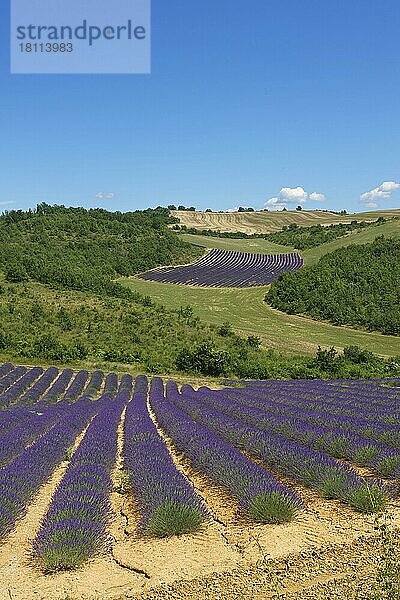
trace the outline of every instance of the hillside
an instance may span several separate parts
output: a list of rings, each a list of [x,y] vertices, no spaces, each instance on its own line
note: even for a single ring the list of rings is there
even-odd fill
[[[327,320],[335,324],[359,326],[372,331],[380,331],[386,334],[400,335],[400,240],[380,237],[370,244],[352,245],[341,248],[323,256],[317,264],[305,267],[295,275],[288,273],[283,274],[272,286],[266,297],[266,301],[273,307],[291,314],[305,314],[317,319]]]
[[[167,226],[174,222],[167,209],[160,208],[128,213],[113,213],[100,209],[69,208],[40,204],[35,211],[11,211],[0,216],[0,266],[7,280],[13,282],[32,280],[73,289],[88,290],[115,295],[123,292],[112,280],[119,276],[128,275],[164,264],[187,262],[199,255],[199,250],[179,239]]]
[[[249,234],[256,233],[268,233],[278,231],[284,227],[294,223],[300,226],[309,226],[315,224],[326,225],[336,223],[349,223],[353,220],[362,221],[374,221],[380,217],[387,218],[400,216],[400,210],[378,211],[344,215],[329,212],[304,210],[302,211],[258,212],[235,212],[213,213],[186,211],[172,211],[173,216],[177,218],[182,225],[199,229],[207,229],[224,231],[241,232]]]
[[[267,287],[250,290],[212,290],[160,284],[122,276],[153,268],[159,264],[188,263],[203,251],[186,242],[166,227],[173,222],[165,208],[124,214],[96,210],[70,209],[40,205],[36,211],[13,211],[0,217],[0,353],[3,359],[28,364],[39,361],[46,365],[50,362],[78,367],[128,370],[134,374],[141,372],[203,377],[235,376],[240,377],[329,377],[323,364],[313,362],[319,346],[327,348],[333,345],[340,349],[350,345],[357,345],[387,358],[398,354],[397,338],[341,328],[278,312],[262,303]],[[340,366],[342,375],[384,375],[389,367],[386,363],[373,358],[367,367],[345,362]],[[230,243],[253,242],[249,240],[223,240]],[[192,363],[182,359],[191,355]]]
[[[263,347],[282,352],[287,360],[294,355],[310,356],[315,354],[320,346],[327,348],[331,346],[341,349],[348,345],[356,345],[386,357],[400,355],[399,338],[330,324],[299,315],[289,315],[267,305],[263,300],[269,288],[265,287],[242,289],[232,289],[198,288],[140,280],[136,278],[120,279],[122,284],[141,294],[149,295],[155,301],[170,309],[191,305],[194,314],[204,322],[220,327],[226,322],[230,322],[234,331],[243,336],[257,336],[261,339]]]
[[[395,218],[378,225],[374,225],[365,229],[353,231],[326,243],[304,250],[300,252],[306,264],[314,264],[324,255],[337,249],[352,244],[364,244],[372,241],[377,237],[383,235],[387,237],[400,237],[400,218]],[[294,247],[274,243],[269,239],[258,238],[242,239],[236,239],[221,237],[213,237],[201,235],[185,234],[181,233],[180,236],[182,240],[206,248],[216,248],[229,251],[234,251],[254,253],[287,253],[295,251]]]

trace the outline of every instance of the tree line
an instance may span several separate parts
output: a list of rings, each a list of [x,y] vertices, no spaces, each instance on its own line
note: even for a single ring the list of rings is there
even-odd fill
[[[400,240],[379,236],[371,243],[344,247],[323,256],[316,265],[304,267],[296,273],[286,273],[273,283],[265,298],[266,302],[275,308],[291,314],[305,314],[317,319],[327,320],[337,325],[349,325],[364,328],[371,331],[380,331],[385,334],[400,335]]]

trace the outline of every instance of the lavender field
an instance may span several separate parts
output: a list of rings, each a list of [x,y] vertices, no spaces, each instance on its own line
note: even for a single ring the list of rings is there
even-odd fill
[[[139,279],[168,283],[206,287],[232,287],[241,288],[268,285],[278,278],[283,272],[299,270],[304,261],[298,253],[276,254],[259,254],[213,249],[194,263],[176,267],[160,267],[139,275]]]
[[[192,534],[211,525],[215,516],[204,492],[194,485],[190,474],[199,473],[209,485],[221,490],[232,500],[238,519],[267,526],[302,520],[308,512],[308,489],[347,510],[368,515],[378,513],[396,499],[400,474],[400,382],[395,380],[291,380],[248,382],[244,386],[214,390],[204,387],[198,389],[157,378],[122,376],[94,372],[20,367],[5,363],[0,368],[0,535],[4,544],[34,503],[40,491],[62,463],[67,465],[46,507],[27,551],[33,564],[46,573],[78,567],[92,557],[112,551],[113,539],[110,530],[116,517],[111,497],[115,490],[129,498],[138,515],[136,535],[145,538],[165,538],[176,535]]]

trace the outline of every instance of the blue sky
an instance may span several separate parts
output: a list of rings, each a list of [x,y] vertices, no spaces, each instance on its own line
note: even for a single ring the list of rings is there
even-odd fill
[[[102,207],[112,210],[128,210],[172,203],[226,211],[240,205],[276,208],[302,206],[360,211],[367,207],[392,208],[400,207],[400,4],[394,0],[249,0],[201,0],[152,0],[152,75],[9,75],[9,13],[3,4],[1,9],[0,88],[0,209],[33,207],[39,202]],[[114,194],[114,198],[96,198],[97,193]]]

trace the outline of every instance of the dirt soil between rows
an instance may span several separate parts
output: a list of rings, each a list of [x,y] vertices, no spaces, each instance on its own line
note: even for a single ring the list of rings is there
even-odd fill
[[[138,536],[136,530],[138,515],[129,493],[114,492],[113,501],[116,517],[112,526],[113,544],[112,553],[92,559],[80,570],[44,576],[33,564],[29,553],[32,542],[50,498],[66,467],[66,462],[56,471],[12,533],[0,548],[0,600],[75,600],[176,599],[297,598],[354,598],[357,585],[369,586],[373,579],[380,550],[374,527],[374,517],[357,514],[337,502],[323,500],[311,493],[307,499],[308,508],[291,523],[282,525],[253,525],[237,518],[232,500],[225,505],[225,496],[205,479],[201,490],[213,512],[215,518],[197,534],[160,540],[148,539]],[[400,529],[400,503],[394,503],[389,510],[395,527]],[[201,477],[195,483],[202,487]]]
[[[176,466],[187,476],[204,499],[212,516],[199,533],[164,539],[147,538],[138,534],[139,512],[123,474],[121,456],[123,433],[123,418],[118,429],[118,460],[113,474],[114,488],[112,499],[114,518],[110,528],[112,543],[110,551],[89,561],[78,570],[46,575],[34,563],[31,556],[32,544],[54,493],[68,466],[67,460],[61,464],[42,488],[15,529],[0,545],[0,600],[140,600],[177,599],[220,600],[285,598],[289,599],[340,598],[363,600],[356,590],[372,587],[381,550],[374,526],[374,517],[356,513],[340,502],[323,499],[313,491],[290,483],[306,503],[306,508],[290,523],[279,525],[256,525],[238,514],[237,502],[207,477],[193,469],[189,461],[173,447],[168,437],[159,429],[160,434],[166,442]],[[400,500],[395,500],[388,509],[392,527],[400,531]],[[83,437],[83,433],[76,440],[75,449]]]

